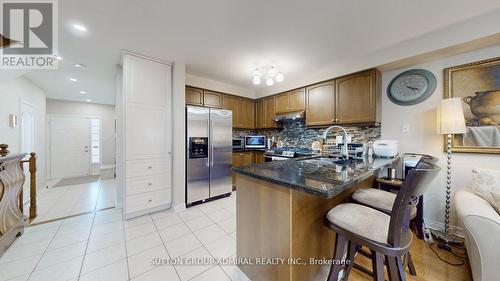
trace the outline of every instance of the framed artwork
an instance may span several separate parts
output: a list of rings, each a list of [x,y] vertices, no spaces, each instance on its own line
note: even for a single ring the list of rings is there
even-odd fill
[[[444,69],[444,98],[458,97],[462,99],[462,106],[464,113],[466,125],[466,133],[462,135],[453,135],[452,151],[457,152],[480,153],[487,153],[500,154],[500,57],[486,60],[456,66]]]

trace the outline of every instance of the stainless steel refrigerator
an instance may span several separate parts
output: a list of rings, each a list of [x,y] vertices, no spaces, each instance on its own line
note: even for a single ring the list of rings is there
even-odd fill
[[[232,111],[190,106],[186,106],[187,149],[186,158],[186,204],[188,207],[195,204],[230,195],[232,188]]]

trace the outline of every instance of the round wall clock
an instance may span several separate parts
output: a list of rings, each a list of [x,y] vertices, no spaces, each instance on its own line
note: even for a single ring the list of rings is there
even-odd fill
[[[436,85],[436,77],[429,71],[421,69],[413,69],[401,73],[394,78],[390,83],[387,89],[387,95],[392,102],[396,104],[405,106],[418,104],[428,98],[435,91]]]

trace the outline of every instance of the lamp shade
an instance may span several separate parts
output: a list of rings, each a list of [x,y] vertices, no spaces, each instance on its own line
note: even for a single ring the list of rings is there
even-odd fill
[[[440,106],[438,107],[437,114],[437,128],[439,134],[464,134],[466,131],[465,120],[464,116],[461,102],[462,102],[460,98],[450,98],[441,100]]]

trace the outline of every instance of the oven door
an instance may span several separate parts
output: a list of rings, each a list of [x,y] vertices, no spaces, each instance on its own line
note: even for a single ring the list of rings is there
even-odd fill
[[[266,137],[264,136],[246,136],[245,139],[245,148],[250,148],[265,149],[266,145]]]

